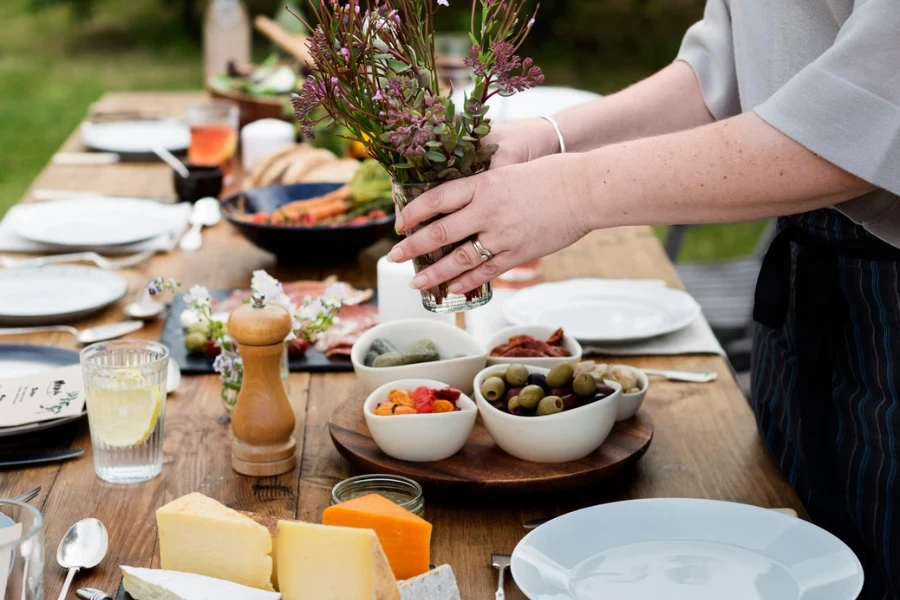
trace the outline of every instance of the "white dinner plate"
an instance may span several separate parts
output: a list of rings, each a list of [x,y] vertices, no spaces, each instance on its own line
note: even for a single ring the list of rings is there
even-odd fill
[[[718,501],[690,499],[648,499],[606,504],[578,511],[550,521],[527,535],[517,546],[512,556],[511,571],[518,586],[530,600],[801,600],[856,600],[864,581],[862,566],[852,551],[833,535],[803,520],[753,506]]]
[[[175,120],[139,120],[137,121],[120,121],[105,123],[86,123],[82,126],[81,135],[83,145],[94,150],[124,154],[152,154],[154,145],[159,145],[172,152],[186,151],[190,143],[190,130],[186,124]]]
[[[93,313],[115,302],[124,296],[127,290],[127,282],[119,275],[93,267],[70,265],[0,270],[0,324],[35,325],[67,322]]]
[[[686,292],[666,287],[655,282],[640,282],[624,280],[580,279],[536,285],[517,293],[503,304],[504,318],[514,325],[540,325],[564,328],[567,334],[581,341],[590,342],[620,343],[648,339],[677,331],[690,325],[701,313],[700,305]]]
[[[95,247],[124,245],[144,241],[172,231],[175,226],[171,213],[163,209],[163,205],[152,200],[133,198],[109,198],[100,196],[47,202],[31,205],[19,215],[14,224],[16,233],[23,238],[36,242],[57,246]]]

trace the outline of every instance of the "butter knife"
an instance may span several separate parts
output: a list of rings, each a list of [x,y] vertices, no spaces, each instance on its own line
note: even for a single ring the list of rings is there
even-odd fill
[[[91,588],[81,588],[76,591],[76,595],[80,598],[87,600],[113,600],[110,596],[103,592],[99,590]]]
[[[35,465],[45,464],[58,461],[68,460],[82,456],[85,450],[79,449],[70,449],[68,450],[59,450],[37,454],[21,455],[10,459],[0,460],[0,468],[21,467]]]

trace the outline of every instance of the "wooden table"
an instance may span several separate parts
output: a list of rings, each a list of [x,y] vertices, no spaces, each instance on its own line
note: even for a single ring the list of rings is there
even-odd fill
[[[97,517],[110,529],[110,552],[100,567],[76,579],[76,587],[88,585],[112,592],[119,583],[118,565],[158,566],[154,510],[180,496],[197,490],[234,508],[283,517],[317,521],[329,502],[331,486],[354,473],[332,446],[327,429],[328,414],[345,398],[363,395],[352,374],[291,374],[291,386],[297,417],[296,437],[301,458],[300,468],[284,476],[253,479],[231,471],[229,428],[218,419],[224,415],[216,376],[186,377],[177,393],[169,398],[166,414],[163,473],[148,483],[128,486],[107,484],[94,476],[87,422],[53,436],[56,442],[85,450],[84,458],[58,465],[0,473],[0,497],[10,497],[39,485],[44,489],[34,502],[45,516],[46,598],[56,598],[65,574],[55,561],[55,548],[68,527],[80,518]],[[433,562],[453,565],[465,599],[493,597],[496,574],[490,566],[490,553],[510,553],[525,533],[522,523],[605,502],[648,497],[700,497],[803,510],[799,500],[775,466],[758,435],[751,411],[724,359],[710,356],[627,358],[627,363],[645,367],[717,371],[720,377],[715,383],[699,385],[654,381],[644,405],[656,425],[655,440],[635,471],[577,494],[541,501],[526,497],[489,504],[470,502],[451,504],[434,495],[426,496],[427,518],[434,523]],[[197,283],[213,288],[248,287],[252,269],[266,269],[283,280],[324,277],[332,273],[358,286],[375,285],[375,262],[390,246],[386,241],[364,253],[356,264],[342,268],[279,268],[272,256],[251,246],[226,222],[204,233],[204,249],[192,255],[174,251],[123,273],[130,283],[129,296],[118,305],[76,326],[89,326],[121,319],[124,302],[138,298],[149,275],[174,277],[188,287]],[[597,232],[570,248],[544,260],[544,270],[548,280],[583,277],[658,278],[679,286],[675,271],[649,228],[630,228]],[[84,190],[123,195],[172,199],[171,176],[163,165],[123,164],[107,166],[48,166],[37,179],[33,188]],[[141,110],[178,115],[197,94],[108,94],[92,109],[96,111]],[[71,337],[53,334],[7,340],[76,348]],[[157,339],[162,329],[159,322],[137,333],[140,338]],[[64,145],[63,150],[80,151],[77,132]],[[507,597],[521,600],[524,596],[509,583]]]

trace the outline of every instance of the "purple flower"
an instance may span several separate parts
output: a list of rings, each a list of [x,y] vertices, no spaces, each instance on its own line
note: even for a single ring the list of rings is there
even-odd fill
[[[441,6],[449,7],[449,0],[437,0],[437,4]]]
[[[344,57],[346,61],[349,61],[351,54],[350,50],[346,48],[342,48],[341,47],[340,52]]]
[[[384,100],[384,96],[382,94],[381,89],[378,89],[376,93],[373,97],[373,101],[380,102]]]
[[[533,27],[533,26],[535,23],[536,22],[534,18],[531,18],[528,23],[528,28]]]

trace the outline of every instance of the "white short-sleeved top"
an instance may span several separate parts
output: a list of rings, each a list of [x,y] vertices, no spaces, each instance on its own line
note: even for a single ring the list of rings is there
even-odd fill
[[[708,109],[719,120],[752,110],[774,127],[823,158],[882,189],[834,207],[867,230],[895,246],[900,247],[900,55],[900,0],[708,0],[703,20],[691,27],[684,39],[678,58],[690,64],[697,74]]]

